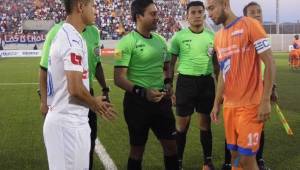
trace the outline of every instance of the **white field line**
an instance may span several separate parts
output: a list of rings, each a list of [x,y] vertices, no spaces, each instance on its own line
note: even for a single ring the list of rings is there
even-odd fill
[[[117,170],[117,168],[115,164],[106,151],[106,150],[102,144],[101,143],[99,139],[97,137],[95,147],[95,151],[103,165],[105,170]]]
[[[40,83],[34,82],[29,83],[23,82],[19,83],[15,82],[11,83],[0,83],[0,86],[11,86],[26,85],[37,85]],[[113,81],[113,79],[106,79],[106,81]],[[95,79],[94,81],[96,81]]]
[[[0,83],[0,86],[11,86],[24,85],[37,85],[40,83],[36,83],[35,82],[31,83]]]

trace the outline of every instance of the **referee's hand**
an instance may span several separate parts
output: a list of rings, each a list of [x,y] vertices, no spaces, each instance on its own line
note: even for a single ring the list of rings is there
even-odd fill
[[[148,101],[156,103],[158,102],[165,96],[166,92],[160,92],[159,90],[153,89],[147,89],[146,93],[146,97]]]
[[[115,119],[117,115],[116,111],[114,109],[112,104],[106,101],[103,101],[103,96],[97,96],[99,97],[95,97],[96,101],[96,105],[94,109],[95,112],[105,120],[109,120],[110,121]]]

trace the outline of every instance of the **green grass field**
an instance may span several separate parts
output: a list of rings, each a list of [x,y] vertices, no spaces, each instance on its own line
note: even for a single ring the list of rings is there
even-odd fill
[[[0,59],[0,156],[0,169],[7,170],[41,170],[48,169],[47,165],[47,161],[42,134],[43,119],[39,111],[39,97],[35,94],[39,84],[13,84],[16,83],[38,83],[39,58],[19,58],[17,59]],[[291,71],[288,66],[286,53],[276,53],[275,56],[277,63],[277,78],[278,90],[280,99],[279,104],[295,134],[291,137],[287,135],[282,126],[277,115],[273,112],[271,120],[265,126],[266,135],[265,152],[264,156],[267,164],[272,170],[295,170],[300,169],[300,94],[300,71]],[[118,116],[117,120],[111,123],[100,120],[98,122],[98,136],[109,154],[116,164],[118,169],[122,170],[126,167],[128,152],[128,134],[122,111],[122,106],[123,92],[114,86],[110,79],[108,82],[111,88],[111,99],[118,112]],[[202,151],[199,140],[199,131],[196,125],[196,117],[194,116],[189,133],[186,147],[184,164],[185,170],[201,169],[202,163]],[[163,155],[159,144],[152,134],[150,134],[145,153],[143,165],[145,170],[163,170]],[[213,125],[213,153],[215,165],[219,170],[224,158],[224,144],[223,123],[217,125]],[[112,78],[112,74],[113,68],[111,59],[104,59],[103,64],[107,80]],[[103,168],[97,156],[95,155],[95,164],[94,169],[98,170]],[[96,88],[96,94],[99,94],[99,88]]]

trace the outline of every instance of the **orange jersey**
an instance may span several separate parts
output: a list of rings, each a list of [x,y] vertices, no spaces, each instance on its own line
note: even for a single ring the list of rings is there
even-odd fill
[[[224,91],[223,95],[224,99],[224,107],[236,107],[259,104],[261,100],[263,89],[263,85],[261,75],[261,60],[258,55],[258,54],[262,53],[271,48],[266,33],[260,23],[254,19],[247,17],[238,18],[226,27],[217,32],[215,38],[215,46],[218,56],[220,67],[223,73],[224,85]]]

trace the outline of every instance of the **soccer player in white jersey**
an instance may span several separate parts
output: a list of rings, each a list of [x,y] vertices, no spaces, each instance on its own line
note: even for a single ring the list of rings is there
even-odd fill
[[[58,32],[51,45],[48,64],[47,91],[47,101],[50,106],[47,116],[45,120],[43,130],[44,140],[47,152],[48,162],[50,170],[88,170],[89,166],[90,136],[90,128],[88,122],[88,115],[89,107],[99,115],[106,119],[114,119],[115,113],[111,104],[103,101],[101,97],[92,97],[89,92],[89,75],[87,49],[85,41],[80,34],[86,26],[94,23],[95,17],[94,0],[64,0],[66,12],[68,16],[66,21]]]

